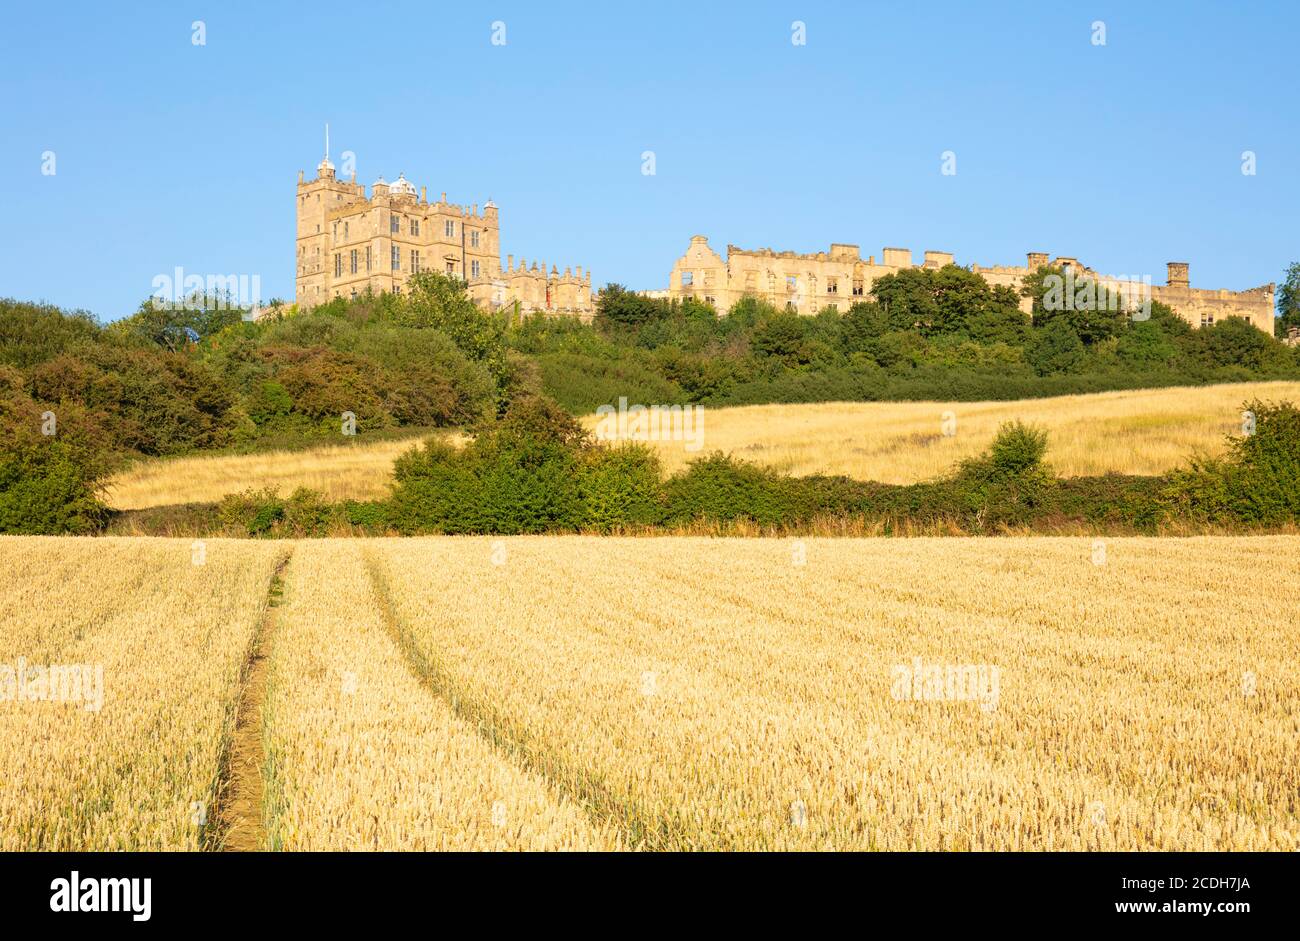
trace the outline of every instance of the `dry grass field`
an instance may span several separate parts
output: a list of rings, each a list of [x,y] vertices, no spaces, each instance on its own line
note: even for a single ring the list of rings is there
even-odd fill
[[[766,405],[704,411],[703,451],[723,450],[750,461],[797,475],[833,474],[897,484],[913,483],[946,474],[956,462],[979,453],[990,444],[1000,423],[1016,419],[1041,425],[1051,431],[1048,459],[1064,477],[1115,472],[1154,476],[1184,463],[1193,452],[1219,453],[1226,434],[1240,432],[1242,402],[1252,398],[1300,401],[1300,382],[1271,382],[1198,387],[1137,390],[1002,402],[956,403],[927,402]],[[655,443],[667,472],[675,471],[700,454],[687,452],[680,440]],[[942,433],[946,412],[955,420],[954,435]]]
[[[1001,422],[1016,419],[1039,423],[1052,431],[1048,458],[1059,473],[1068,476],[1106,473],[1157,474],[1181,464],[1194,452],[1220,452],[1225,434],[1240,430],[1240,403],[1253,397],[1300,401],[1300,383],[1277,382],[1103,393],[1010,402],[956,403],[825,403],[705,409],[703,450],[687,453],[681,441],[655,443],[669,473],[711,450],[730,451],[740,458],[796,474],[836,474],[891,483],[911,483],[947,473],[956,462],[987,448]],[[387,495],[392,463],[412,442],[391,441],[252,455],[197,457],[143,463],[113,478],[105,488],[107,503],[118,509],[139,509],[181,503],[213,501],[248,488],[277,487],[284,495],[300,485],[320,491],[332,499],[376,499]],[[946,437],[941,422],[948,411],[955,417],[955,434]],[[594,430],[594,415],[585,421]]]
[[[320,491],[332,500],[381,498],[387,495],[392,462],[417,442],[409,440],[385,440],[369,444],[333,445],[293,451],[276,451],[243,455],[198,456],[152,461],[139,465],[111,479],[104,489],[105,502],[118,509],[139,509],[181,503],[218,501],[225,495],[251,489],[276,488],[286,495],[299,486]]]
[[[0,592],[0,663],[102,663],[105,695],[97,713],[71,702],[0,701],[8,769],[0,800],[3,848],[193,848],[221,841],[192,822],[192,804],[212,800],[232,730],[243,659],[263,622],[266,686],[252,732],[262,740],[265,799],[255,814],[264,846],[281,849],[840,849],[1293,850],[1300,846],[1300,693],[1294,587],[1300,579],[1300,539],[1271,536],[1093,540],[1068,538],[822,540],[548,537],[256,542],[208,540],[204,566],[197,566],[188,540],[0,539],[0,558],[10,575]],[[271,573],[288,552],[278,616],[265,623]]]

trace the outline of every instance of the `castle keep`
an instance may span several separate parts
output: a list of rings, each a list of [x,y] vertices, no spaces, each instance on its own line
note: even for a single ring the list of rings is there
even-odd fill
[[[429,203],[425,186],[418,189],[401,175],[391,184],[381,178],[372,185],[370,199],[361,183],[338,180],[328,154],[328,131],[325,156],[317,168],[317,179],[305,182],[300,170],[297,191],[296,303],[304,310],[338,297],[354,297],[367,291],[400,293],[412,273],[433,270],[464,280],[474,301],[490,309],[516,306],[522,314],[565,314],[587,320],[593,315],[590,272],[551,269],[508,256],[504,269],[501,263],[498,207],[490,200],[481,207],[449,204],[444,192],[436,202]]]
[[[955,263],[951,252],[925,251],[921,265],[914,265],[909,248],[884,248],[878,262],[874,255],[862,260],[858,245],[833,243],[828,251],[806,254],[743,249],[729,244],[725,260],[709,246],[707,237],[698,234],[672,268],[667,296],[674,298],[692,297],[710,303],[722,314],[746,294],[782,307],[788,304],[801,314],[812,315],[827,307],[844,311],[855,302],[867,300],[876,279],[911,267],[938,268]],[[1238,292],[1191,288],[1188,263],[1172,262],[1167,265],[1167,284],[1149,286],[1150,299],[1166,304],[1194,326],[1205,326],[1236,315],[1272,336],[1276,285],[1270,284]],[[1071,257],[1060,256],[1050,262],[1047,253],[1028,253],[1026,266],[969,267],[993,286],[1006,285],[1019,293],[1024,277],[1048,264],[1072,271],[1077,278],[1087,277],[1123,296],[1136,285],[1131,278],[1098,274]],[[1020,307],[1028,313],[1031,299],[1023,297]]]

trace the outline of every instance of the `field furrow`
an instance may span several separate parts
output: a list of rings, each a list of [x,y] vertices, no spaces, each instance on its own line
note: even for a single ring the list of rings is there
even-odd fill
[[[555,793],[544,780],[497,753],[485,734],[454,714],[450,706],[416,676],[387,630],[365,564],[362,541],[301,543],[287,574],[285,596],[271,650],[266,708],[268,834],[271,848],[289,850],[376,850],[617,849],[620,844],[615,828],[595,825],[577,804]]]
[[[806,540],[799,565],[793,544],[760,540],[445,539],[376,544],[397,620],[485,719],[506,727],[539,764],[612,805],[621,800],[650,844],[691,848],[1065,849],[1292,848],[1296,845],[1300,697],[1291,667],[1300,655],[1287,588],[1299,569],[1286,539],[1110,540],[1099,566],[1090,540]],[[919,663],[924,670],[968,667],[986,681],[983,689],[905,684],[899,695],[896,670]]]
[[[7,581],[0,605],[5,614],[0,641],[4,694],[0,707],[7,771],[0,793],[0,848],[7,850],[196,850],[211,841],[210,812],[217,798],[223,753],[232,728],[241,675],[250,642],[265,605],[269,578],[286,548],[269,544],[212,540],[197,557],[188,540],[32,539],[0,539],[0,562],[20,579]]]

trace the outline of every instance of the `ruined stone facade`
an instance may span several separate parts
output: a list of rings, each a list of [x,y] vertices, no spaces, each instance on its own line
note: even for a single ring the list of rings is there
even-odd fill
[[[747,294],[778,306],[788,305],[801,314],[812,315],[828,307],[844,312],[855,302],[868,300],[874,280],[911,267],[937,268],[955,263],[951,252],[925,251],[921,265],[914,265],[909,248],[883,248],[879,262],[874,255],[864,260],[856,244],[833,243],[828,251],[805,254],[767,249],[747,250],[729,244],[725,259],[710,247],[706,237],[698,234],[672,268],[667,296],[673,298],[695,297],[711,304],[722,314]],[[1167,266],[1167,284],[1149,286],[1150,299],[1166,304],[1194,326],[1206,326],[1231,316],[1241,317],[1272,336],[1275,298],[1274,283],[1238,292],[1190,288],[1188,263],[1172,262]],[[969,267],[992,285],[1006,285],[1019,293],[1024,277],[1047,264],[1073,271],[1076,277],[1087,277],[1123,295],[1143,281],[1124,276],[1100,275],[1071,257],[1060,256],[1050,261],[1047,253],[1028,253],[1026,266]],[[1021,307],[1028,312],[1031,300],[1022,297]]]
[[[369,199],[363,184],[338,180],[327,154],[317,168],[317,178],[306,182],[299,173],[296,206],[297,225],[295,297],[300,310],[340,297],[354,297],[367,291],[400,293],[412,274],[432,269],[464,280],[474,301],[489,309],[515,308],[522,314],[570,315],[588,321],[593,313],[590,273],[566,268],[563,274],[541,262],[515,264],[511,255],[502,268],[498,207],[490,200],[481,207],[449,204],[444,192],[436,202],[428,202],[425,186],[418,189],[401,175],[391,184],[381,178],[372,185]]]

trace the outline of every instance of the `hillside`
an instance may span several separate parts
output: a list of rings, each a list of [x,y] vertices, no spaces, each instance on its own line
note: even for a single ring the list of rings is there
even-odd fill
[[[709,451],[722,450],[748,461],[797,475],[826,474],[905,485],[933,478],[988,447],[1000,423],[1018,419],[1043,425],[1050,433],[1048,460],[1063,477],[1115,473],[1145,475],[1162,473],[1181,465],[1192,452],[1221,453],[1226,433],[1239,431],[1241,403],[1251,398],[1299,400],[1300,382],[1272,382],[1090,394],[1011,402],[826,403],[705,409],[703,448],[693,454],[679,441],[651,442],[669,474]],[[299,485],[320,491],[329,499],[375,500],[387,495],[395,457],[412,447],[410,439],[244,455],[199,456],[144,462],[108,480],[105,493],[111,507],[125,510],[214,500],[251,488],[276,488],[286,495]],[[955,435],[942,434],[941,418],[949,410],[956,415]],[[598,425],[595,415],[583,420],[590,431]]]

